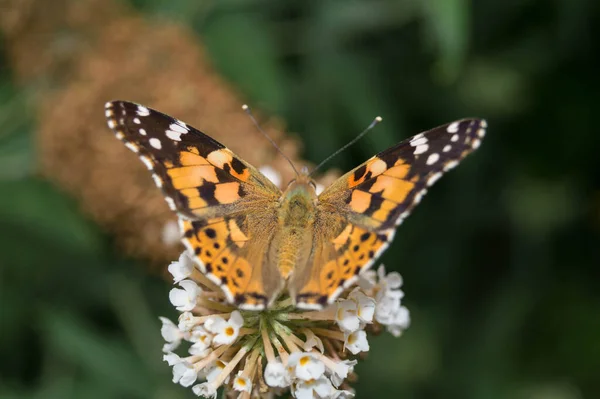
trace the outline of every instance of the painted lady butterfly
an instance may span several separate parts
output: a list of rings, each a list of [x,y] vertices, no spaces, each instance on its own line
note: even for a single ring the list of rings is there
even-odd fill
[[[314,181],[305,173],[300,173],[283,192],[255,168],[238,157],[220,143],[196,129],[167,115],[130,102],[117,101],[107,103],[105,111],[109,126],[124,144],[139,156],[164,194],[169,207],[178,214],[184,243],[203,273],[222,288],[229,301],[244,309],[258,310],[268,307],[285,288],[298,308],[318,309],[332,303],[342,291],[355,283],[360,273],[368,269],[388,246],[394,235],[395,229],[410,213],[433,183],[479,146],[485,133],[486,121],[478,119],[466,119],[453,122],[416,135],[380,153],[340,178],[317,196]]]

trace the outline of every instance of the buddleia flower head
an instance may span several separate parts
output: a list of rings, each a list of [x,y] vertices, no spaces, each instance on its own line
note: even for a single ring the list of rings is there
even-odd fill
[[[164,359],[172,368],[173,382],[192,389],[197,396],[216,399],[218,389],[224,389],[229,397],[247,398],[280,395],[289,392],[296,399],[329,398],[351,398],[355,394],[349,382],[357,378],[354,369],[359,355],[369,351],[369,336],[385,327],[392,335],[399,336],[410,324],[409,312],[402,304],[402,278],[395,272],[386,274],[384,267],[363,273],[358,286],[345,292],[331,305],[323,310],[311,311],[296,309],[290,297],[284,294],[268,309],[261,311],[240,310],[228,303],[220,288],[200,272],[185,251],[168,269],[176,284],[169,294],[170,301],[180,314],[177,323],[161,316]]]

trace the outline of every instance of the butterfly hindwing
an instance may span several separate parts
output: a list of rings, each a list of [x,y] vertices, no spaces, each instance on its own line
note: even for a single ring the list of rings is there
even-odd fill
[[[184,242],[189,251],[199,260],[200,269],[208,278],[221,287],[229,302],[234,303],[245,309],[261,309],[267,306],[272,299],[283,287],[283,282],[277,270],[272,270],[266,260],[266,249],[272,233],[268,226],[274,222],[266,212],[247,214],[240,213],[236,216],[227,216],[203,221],[180,219],[179,223],[184,235]],[[250,232],[249,224],[263,224],[258,228],[251,229],[254,233]]]
[[[390,240],[389,232],[378,234],[330,215],[322,217],[322,223],[327,225],[327,229],[319,229],[322,236],[317,242],[313,251],[314,255],[307,266],[307,270],[301,271],[293,276],[288,286],[290,293],[294,298],[297,306],[306,309],[318,309],[333,302],[343,290],[355,283],[359,273],[367,269],[387,247]],[[340,233],[336,236],[331,232],[339,232],[339,226],[343,226]]]
[[[323,224],[329,226],[322,240],[333,247],[325,258],[313,263],[312,268],[319,269],[320,273],[307,272],[311,277],[291,288],[296,294],[298,307],[315,308],[321,303],[332,303],[342,290],[355,283],[359,274],[368,269],[393,239],[396,227],[407,217],[433,184],[447,171],[453,168],[465,157],[479,146],[485,133],[486,121],[477,119],[465,119],[441,126],[412,137],[382,152],[338,179],[319,196],[319,208]]]
[[[281,191],[270,181],[254,168],[238,157],[220,143],[196,129],[167,115],[137,104],[121,101],[106,103],[105,111],[109,126],[117,137],[131,150],[136,153],[151,172],[156,185],[161,189],[170,208],[179,214],[183,242],[203,273],[222,288],[229,300],[249,309],[263,309],[268,301],[282,288],[282,281],[275,266],[265,262],[264,256],[270,237],[265,235],[275,215],[273,205],[281,195]]]

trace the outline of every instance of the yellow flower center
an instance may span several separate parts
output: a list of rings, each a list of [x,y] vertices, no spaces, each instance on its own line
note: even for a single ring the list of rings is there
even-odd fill
[[[309,356],[305,356],[300,358],[299,363],[301,366],[305,366],[310,361],[310,357]]]

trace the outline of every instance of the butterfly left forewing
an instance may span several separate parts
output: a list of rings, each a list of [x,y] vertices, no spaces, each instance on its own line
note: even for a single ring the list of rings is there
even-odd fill
[[[480,145],[485,132],[486,121],[478,119],[465,119],[438,127],[410,138],[382,152],[338,179],[319,196],[318,214],[322,225],[328,227],[322,234],[322,240],[333,248],[328,257],[315,260],[304,274],[311,278],[297,279],[290,290],[295,292],[298,307],[315,308],[321,303],[331,303],[343,289],[355,283],[358,275],[369,268],[387,247],[393,238],[396,228],[411,212],[432,185],[447,171],[451,169]]]
[[[191,219],[216,217],[236,210],[245,202],[256,203],[261,201],[269,201],[280,196],[280,190],[254,168],[211,137],[183,122],[144,106],[124,101],[114,101],[106,104],[105,112],[108,124],[120,140],[137,155],[151,172],[156,185],[162,190],[169,206],[180,215]]]
[[[277,270],[264,261],[264,252],[269,239],[262,233],[270,230],[275,214],[274,207],[281,194],[280,190],[259,172],[220,143],[191,126],[162,113],[137,104],[121,101],[106,103],[105,112],[109,126],[120,140],[137,155],[151,172],[156,185],[161,189],[169,206],[179,215],[184,244],[205,274],[223,289],[231,302],[236,302],[242,307],[256,309],[264,307],[281,288],[282,282]]]

